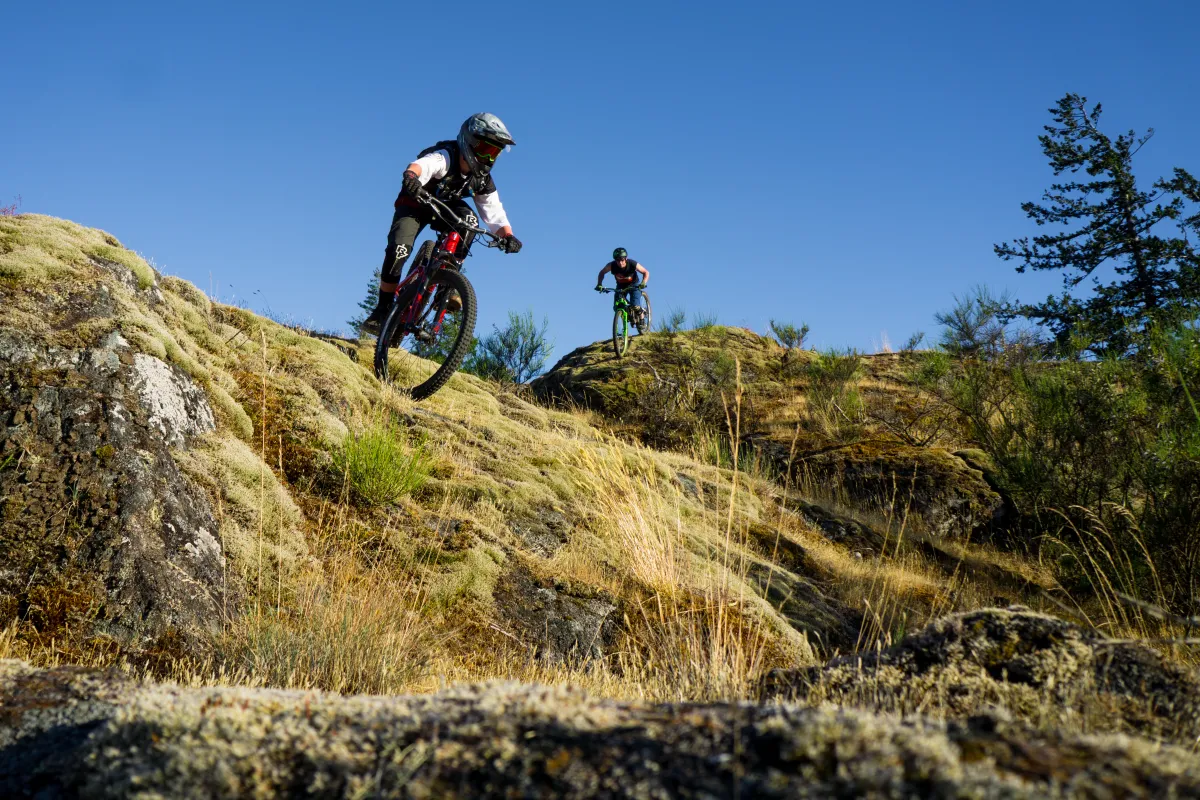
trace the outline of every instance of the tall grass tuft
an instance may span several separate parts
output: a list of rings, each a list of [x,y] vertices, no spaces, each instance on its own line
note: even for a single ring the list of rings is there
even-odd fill
[[[335,467],[344,478],[355,500],[364,506],[376,506],[392,503],[422,487],[430,475],[432,458],[425,450],[423,444],[407,444],[405,435],[394,423],[377,421],[369,424],[359,432],[348,434],[333,458]]]
[[[420,612],[425,596],[391,571],[380,567],[364,569],[349,555],[322,580],[311,580],[301,585],[287,608],[259,615],[248,614],[236,621],[225,635],[221,646],[224,670],[245,676],[244,681],[259,685],[296,689],[315,689],[345,693],[396,693],[406,691],[424,674],[432,653],[436,652],[439,636]]]

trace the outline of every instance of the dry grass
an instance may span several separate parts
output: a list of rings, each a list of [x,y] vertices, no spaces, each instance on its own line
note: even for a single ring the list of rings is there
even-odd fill
[[[257,685],[302,689],[317,689],[347,693],[398,693],[408,691],[423,677],[432,657],[449,632],[434,625],[423,613],[427,598],[420,583],[383,565],[363,565],[352,555],[329,554],[324,561],[324,575],[299,582],[286,605],[238,618],[225,632],[220,642],[219,670]],[[192,682],[201,670],[193,668]]]

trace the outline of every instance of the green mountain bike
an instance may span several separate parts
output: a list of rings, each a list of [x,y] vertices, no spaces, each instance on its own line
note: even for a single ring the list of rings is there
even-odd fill
[[[612,335],[613,349],[619,359],[628,351],[631,324],[637,328],[639,335],[651,331],[651,307],[649,295],[642,289],[643,306],[640,310],[631,306],[628,296],[631,291],[644,285],[619,288],[601,288],[601,293],[614,293],[614,311]]]

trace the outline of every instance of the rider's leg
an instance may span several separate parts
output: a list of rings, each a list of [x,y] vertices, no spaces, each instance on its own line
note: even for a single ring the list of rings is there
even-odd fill
[[[423,208],[403,205],[397,207],[388,236],[388,241],[381,270],[378,302],[371,314],[364,322],[361,328],[362,333],[376,334],[391,308],[396,288],[402,274],[404,265],[411,254],[416,238],[427,221]]]
[[[636,287],[634,283],[627,293],[627,297],[631,308],[631,318],[635,323],[639,322],[643,312],[642,303],[642,291]]]

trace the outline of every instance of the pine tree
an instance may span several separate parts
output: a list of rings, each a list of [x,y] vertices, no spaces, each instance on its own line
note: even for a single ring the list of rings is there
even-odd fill
[[[1170,321],[1195,310],[1200,294],[1200,260],[1188,234],[1200,235],[1200,214],[1194,207],[1200,200],[1200,182],[1183,169],[1176,168],[1171,179],[1160,178],[1147,190],[1138,188],[1131,160],[1153,136],[1153,129],[1138,137],[1132,130],[1113,139],[1099,130],[1101,105],[1088,109],[1086,97],[1067,93],[1050,112],[1055,122],[1038,138],[1056,176],[1084,171],[1090,179],[1055,183],[1042,195],[1046,204],[1022,203],[1023,211],[1040,226],[1054,226],[1057,231],[994,246],[1001,259],[1021,261],[1016,270],[1065,270],[1063,295],[1048,297],[1043,303],[1009,306],[1010,315],[1021,315],[1050,329],[1060,344],[1080,335],[1095,353],[1128,351],[1136,333],[1155,321]],[[1072,292],[1091,276],[1092,292],[1083,297]],[[1159,223],[1174,222],[1178,235],[1164,235]],[[1097,272],[1102,266],[1117,276],[1105,284]]]
[[[365,298],[357,303],[360,313],[348,320],[347,324],[356,334],[363,323],[374,309],[378,301],[378,296],[380,279],[378,274],[373,274],[369,281]]]

